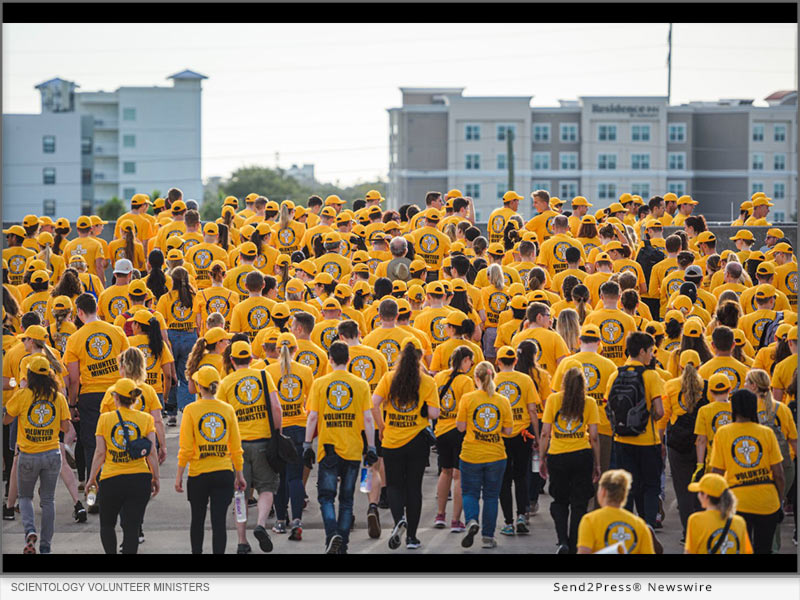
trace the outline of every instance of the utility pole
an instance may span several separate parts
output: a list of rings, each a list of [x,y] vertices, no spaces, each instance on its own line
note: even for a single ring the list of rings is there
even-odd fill
[[[508,190],[514,190],[514,161],[513,140],[514,132],[510,128],[506,129],[507,147],[507,158],[508,180]]]
[[[668,96],[667,105],[669,106],[671,98],[671,65],[672,43],[672,23],[669,24],[668,41],[668,55],[667,59],[668,73]]]

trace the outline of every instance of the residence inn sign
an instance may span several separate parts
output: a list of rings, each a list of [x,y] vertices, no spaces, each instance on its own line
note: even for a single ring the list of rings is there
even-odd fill
[[[660,114],[660,106],[656,105],[636,105],[616,103],[604,104],[592,103],[592,113],[603,113],[617,115],[626,115],[632,118],[659,118]]]

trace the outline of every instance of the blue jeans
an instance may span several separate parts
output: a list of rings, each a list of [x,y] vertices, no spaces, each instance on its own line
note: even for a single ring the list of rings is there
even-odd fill
[[[40,553],[49,553],[54,530],[55,514],[55,490],[61,468],[61,457],[60,448],[39,453],[19,453],[17,477],[20,510],[25,534],[36,531],[34,516],[33,498],[36,482],[41,482],[39,487],[40,505],[42,511],[41,522]]]
[[[343,550],[347,548],[353,512],[354,492],[360,465],[359,461],[344,460],[334,453],[327,453],[319,464],[318,479],[317,484],[319,501],[326,535],[325,542],[326,546],[333,535],[337,534],[341,536],[343,541]],[[339,488],[339,512],[337,521],[334,503],[337,491],[337,484],[340,477],[341,481]]]
[[[498,512],[499,495],[506,466],[506,458],[498,461],[486,463],[471,463],[460,460],[461,483],[465,521],[479,520],[479,501],[482,492],[483,498],[482,528],[481,532],[483,537],[494,537]]]
[[[172,349],[178,381],[178,385],[171,389],[167,405],[167,414],[171,416],[177,414],[177,409],[183,410],[187,405],[195,400],[196,396],[188,392],[188,381],[185,374],[186,365],[188,357],[197,339],[197,335],[196,330],[185,331],[173,330],[168,330],[168,336]]]
[[[291,501],[292,519],[301,519],[305,497],[305,492],[302,478],[304,465],[301,460],[294,464],[287,464],[286,468],[281,475],[279,487],[275,500],[276,517],[279,521],[288,520],[288,502]],[[305,427],[295,426],[283,427],[283,434],[292,440],[299,456],[303,456],[303,444],[305,437]]]

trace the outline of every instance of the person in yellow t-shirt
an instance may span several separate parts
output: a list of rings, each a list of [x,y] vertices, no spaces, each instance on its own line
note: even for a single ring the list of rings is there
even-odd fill
[[[627,337],[637,330],[635,321],[632,317],[617,308],[620,295],[618,283],[611,281],[601,285],[599,289],[601,301],[603,302],[603,308],[594,310],[587,316],[584,322],[586,324],[596,325],[600,330],[602,345],[601,354],[613,362],[619,367],[625,363],[625,355],[624,350]]]
[[[264,287],[264,277],[260,271],[254,271],[247,274],[244,282],[249,295],[247,299],[238,303],[232,310],[230,333],[242,332],[247,333],[252,342],[259,331],[267,327],[271,319],[271,311],[275,304],[275,301],[262,295],[262,291]]]
[[[437,484],[437,514],[434,521],[434,528],[442,529],[447,526],[445,510],[452,484],[453,507],[451,525],[451,532],[464,532],[465,526],[460,519],[463,508],[459,458],[461,450],[464,434],[457,429],[456,420],[461,399],[475,389],[472,378],[468,374],[474,367],[474,352],[469,346],[460,345],[449,356],[449,368],[436,374],[434,378],[440,399],[440,413],[436,423],[435,431],[437,451],[441,470]]]
[[[97,486],[98,473],[102,467],[98,497],[100,508],[100,538],[106,554],[117,554],[117,539],[115,528],[120,512],[124,511],[122,554],[137,554],[139,533],[148,501],[160,491],[159,466],[154,449],[156,443],[153,417],[148,413],[130,408],[133,403],[141,400],[143,393],[132,380],[124,378],[117,380],[111,390],[115,403],[115,410],[100,415],[95,433],[96,443],[87,489]],[[147,438],[152,447],[146,457],[134,458],[126,450],[128,442]]]
[[[698,370],[699,374],[705,379],[716,373],[723,373],[730,379],[733,393],[743,386],[748,370],[747,366],[732,357],[732,353],[734,345],[734,332],[729,328],[721,324],[712,332],[712,350],[715,357],[704,363]]]
[[[188,462],[189,470],[186,484],[187,498],[191,505],[190,541],[193,554],[202,554],[206,511],[211,504],[212,550],[214,554],[224,554],[227,540],[226,517],[235,490],[245,491],[247,485],[243,473],[243,452],[238,422],[232,406],[215,398],[220,382],[220,374],[212,366],[203,366],[192,376],[199,396],[197,401],[188,406],[184,413],[181,424],[175,491],[181,494],[184,490],[182,480]]]
[[[211,222],[204,224],[203,231],[203,242],[192,246],[190,250],[185,250],[185,260],[195,268],[197,285],[199,289],[205,289],[211,285],[210,269],[215,261],[219,261],[226,267],[228,260],[228,256],[225,250],[218,245],[219,229],[216,223]]]
[[[706,474],[697,482],[688,485],[689,492],[696,492],[699,503],[704,510],[696,512],[689,517],[684,547],[685,554],[710,554],[716,549],[715,554],[752,554],[753,550],[745,521],[741,516],[736,514],[737,501],[724,478],[717,474]],[[725,539],[720,538],[726,529]]]
[[[525,229],[536,233],[539,248],[552,235],[553,231],[552,227],[553,219],[560,214],[551,209],[551,199],[549,193],[544,190],[537,190],[531,193],[534,208],[538,213],[526,223]]]
[[[427,273],[427,281],[431,281],[436,279],[441,268],[444,257],[448,255],[451,242],[449,237],[437,229],[440,219],[438,213],[434,210],[428,209],[425,214],[425,226],[414,231],[411,235],[411,242],[413,243],[416,255],[426,263]]]
[[[438,418],[440,405],[437,388],[433,378],[423,373],[421,361],[422,355],[422,345],[416,337],[408,337],[399,344],[400,352],[395,369],[386,373],[379,383],[372,397],[372,410],[376,425],[381,434],[384,465],[386,473],[387,493],[394,522],[394,528],[389,541],[390,550],[400,546],[400,534],[407,528],[407,546],[411,549],[420,547],[420,543],[416,536],[422,504],[422,479],[429,452],[428,436],[425,431],[429,420]]]
[[[624,508],[632,485],[632,476],[626,470],[614,469],[603,473],[598,482],[597,500],[600,508],[585,514],[581,520],[578,529],[577,554],[590,554],[616,544],[624,544],[625,554],[655,554],[653,538],[644,520]]]
[[[397,303],[393,298],[383,298],[378,307],[378,316],[381,324],[371,331],[363,340],[363,344],[374,348],[382,353],[386,359],[389,370],[393,369],[397,363],[402,352],[402,342],[411,335],[396,325],[397,317],[399,311]]]
[[[534,440],[539,438],[539,421],[536,406],[542,403],[531,377],[514,369],[518,359],[515,350],[509,346],[502,346],[497,353],[498,372],[495,381],[496,392],[508,399],[512,411],[513,425],[511,434],[503,437],[507,458],[506,467],[500,492],[500,502],[504,517],[505,524],[500,533],[504,535],[524,534],[530,532],[525,516],[529,504],[528,483],[527,478],[530,470],[531,452]],[[517,506],[515,524],[511,489],[513,481]]]
[[[563,391],[551,394],[545,406],[539,451],[542,458],[540,469],[541,477],[550,477],[551,512],[556,530],[559,554],[576,553],[579,524],[588,507],[588,503],[594,494],[594,485],[600,478],[600,451],[597,427],[599,420],[597,405],[585,392],[585,381],[580,362],[570,358],[563,376]]]
[[[507,398],[495,391],[495,371],[491,363],[485,361],[476,365],[474,377],[476,390],[463,396],[459,404],[456,422],[457,430],[465,433],[460,457],[461,483],[465,517],[467,522],[465,535],[461,542],[462,547],[470,547],[476,534],[481,530],[483,548],[493,548],[497,546],[494,536],[496,525],[499,495],[506,466],[507,456],[502,436],[511,434],[513,427],[513,419],[511,407]],[[479,500],[483,497],[483,508],[479,526]]]
[[[694,433],[697,437],[695,442],[696,456],[696,469],[692,476],[692,481],[697,481],[705,471],[711,453],[710,449],[713,445],[715,433],[719,428],[732,422],[731,406],[729,400],[731,388],[730,380],[723,373],[715,373],[708,381],[708,393],[709,403],[699,409],[695,423]]]
[[[280,431],[282,424],[282,411],[274,383],[270,375],[263,370],[257,370],[252,367],[252,351],[249,343],[245,341],[234,341],[230,348],[230,357],[234,371],[222,379],[216,397],[232,406],[238,420],[243,449],[243,472],[248,487],[244,496],[248,499],[251,488],[258,492],[257,507],[257,522],[254,533],[262,552],[271,552],[273,545],[265,525],[278,488],[280,474],[273,470],[266,458],[266,447],[273,431]],[[250,553],[250,548],[246,535],[246,522],[236,523],[239,545],[237,553]]]
[[[297,340],[298,348],[295,360],[301,364],[310,368],[315,377],[321,376],[327,373],[329,368],[329,364],[325,351],[310,339],[310,335],[313,330],[314,324],[314,317],[309,313],[301,311],[294,314],[291,319],[290,330]]]
[[[40,553],[50,553],[55,524],[55,490],[62,464],[59,443],[59,432],[67,433],[70,429],[70,412],[64,397],[58,390],[56,380],[51,370],[51,364],[44,355],[31,358],[24,384],[5,401],[4,425],[8,425],[17,419],[16,442],[19,453],[15,460],[19,502],[26,540],[24,553],[36,553],[35,544],[38,538],[35,527],[33,501],[34,489],[38,481],[42,512]]]
[[[206,331],[206,321],[210,313],[219,312],[225,319],[225,328],[229,330],[232,317],[233,310],[239,302],[239,297],[237,293],[224,287],[223,282],[226,276],[226,267],[222,261],[215,260],[208,271],[211,284],[199,290],[195,297],[195,314],[198,334],[203,335]]]
[[[76,225],[78,237],[66,243],[62,252],[62,256],[69,262],[70,258],[77,255],[82,257],[87,265],[88,272],[98,277],[101,283],[105,286],[105,257],[102,245],[95,239],[90,236],[91,230],[91,219],[87,216],[82,216],[78,218]],[[10,260],[8,265],[13,266]]]
[[[774,368],[771,384],[773,394],[776,400],[785,404],[789,404],[796,399],[796,385],[798,360],[797,355],[797,347],[798,327],[794,326],[789,329],[786,339],[791,355],[776,364]],[[795,390],[794,395],[790,391]]]
[[[552,377],[559,363],[570,354],[565,342],[561,336],[550,328],[552,321],[550,307],[540,302],[532,302],[526,310],[526,328],[514,335],[511,340],[511,346],[518,349],[521,342],[531,339],[536,341],[538,353],[535,361]]]
[[[755,554],[770,554],[776,527],[782,519],[781,501],[785,492],[785,478],[782,464],[783,458],[774,433],[767,427],[758,424],[757,396],[748,389],[741,389],[730,396],[733,422],[717,429],[709,463],[712,472],[723,475],[737,500],[740,515],[744,518]]]
[[[577,248],[580,252],[580,260],[585,262],[585,256],[582,244],[568,234],[569,227],[567,217],[563,215],[559,215],[553,218],[553,235],[545,242],[541,246],[536,263],[548,270],[551,278],[568,268],[568,264],[565,252],[569,248]]]
[[[524,198],[514,191],[507,191],[503,196],[503,207],[495,209],[490,215],[487,223],[488,235],[488,240],[490,244],[503,241],[504,231],[509,218],[517,213],[519,202]]]
[[[367,383],[346,370],[350,359],[349,347],[345,343],[337,341],[331,344],[328,355],[332,369],[329,374],[315,380],[309,393],[308,420],[303,443],[303,456],[305,465],[310,469],[316,459],[312,444],[315,430],[319,431],[318,450],[319,462],[318,485],[319,498],[325,531],[326,554],[346,553],[353,516],[353,499],[362,453],[367,469],[378,461],[375,443],[375,427]],[[338,491],[339,512],[337,520],[334,503]],[[364,453],[364,440],[367,447]]]

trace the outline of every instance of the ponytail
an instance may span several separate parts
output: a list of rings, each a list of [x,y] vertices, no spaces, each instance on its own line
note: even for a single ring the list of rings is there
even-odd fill
[[[61,362],[58,358],[48,346],[43,342],[36,340],[36,345],[40,348],[50,364],[52,371],[57,374],[61,374],[64,370]]]
[[[283,377],[291,375],[291,371],[292,353],[288,344],[281,345],[279,356],[280,370],[280,377]]]
[[[279,229],[286,229],[288,226],[292,219],[292,214],[288,204],[284,203],[280,206],[279,217]]]
[[[119,401],[119,403],[126,407],[129,407],[136,401],[143,397],[143,392],[138,388],[134,388],[131,393],[130,397],[124,396],[120,394],[116,393],[115,394]]]
[[[55,233],[53,247],[53,253],[57,255],[61,255],[62,247],[61,249],[63,239],[67,236],[69,232],[69,228],[56,228]]]
[[[697,371],[693,363],[689,362],[684,368],[681,377],[681,388],[680,393],[684,401],[687,414],[692,414],[696,406],[702,399],[704,388],[704,381]]]
[[[759,400],[763,402],[765,409],[765,420],[764,424],[770,424],[774,419],[777,410],[777,406],[773,398],[771,390],[771,380],[769,374],[765,371],[761,369],[751,369],[746,376],[745,382],[753,385],[756,389],[756,394]]]
[[[585,382],[583,373],[581,369],[574,367],[567,370],[564,374],[562,385],[564,390],[562,404],[560,411],[561,415],[566,418],[577,418],[583,415],[585,407]]]
[[[162,270],[164,263],[164,254],[158,249],[153,249],[148,256],[148,263],[152,266],[146,281],[147,286],[152,292],[157,301],[162,296],[168,292],[166,285],[166,277]]]
[[[52,271],[51,259],[52,253],[51,244],[45,244],[39,254],[39,258],[41,258],[45,263],[47,270]]]
[[[160,357],[163,350],[163,339],[159,323],[156,317],[151,317],[148,325],[143,327],[148,338],[148,347],[157,361]]]
[[[229,227],[223,223],[218,225],[218,231],[219,231],[217,244],[227,252],[229,249]]]
[[[61,327],[63,323],[69,315],[71,311],[68,309],[61,309],[57,310],[52,310],[55,321],[56,332],[60,332]]]
[[[223,281],[225,273],[225,269],[222,265],[216,264],[210,269],[210,276],[213,281]]]
[[[475,377],[480,384],[480,388],[490,396],[494,395],[496,390],[494,380],[495,370],[491,363],[487,361],[483,361],[475,367]]]
[[[419,403],[419,395],[421,382],[420,367],[421,352],[411,343],[407,343],[402,350],[391,383],[387,400],[393,401],[395,405],[403,409],[415,406]]]
[[[709,501],[720,513],[723,520],[726,520],[733,517],[736,513],[737,499],[728,487],[723,492],[721,496],[717,497],[712,496],[708,496]]]
[[[195,343],[187,359],[185,372],[187,379],[191,379],[193,374],[198,370],[201,361],[208,351],[208,347],[204,337],[199,337]]]
[[[133,230],[132,228],[127,228],[122,231],[124,241],[126,258],[134,264],[135,254],[135,242]]]
[[[172,271],[173,283],[173,291],[177,292],[180,303],[184,308],[192,308],[194,304],[195,291],[189,281],[188,272],[182,267],[177,267]]]
[[[219,382],[214,380],[209,387],[203,386],[196,382],[196,386],[199,390],[203,391],[208,390],[211,396],[216,396],[217,391],[219,386]]]

